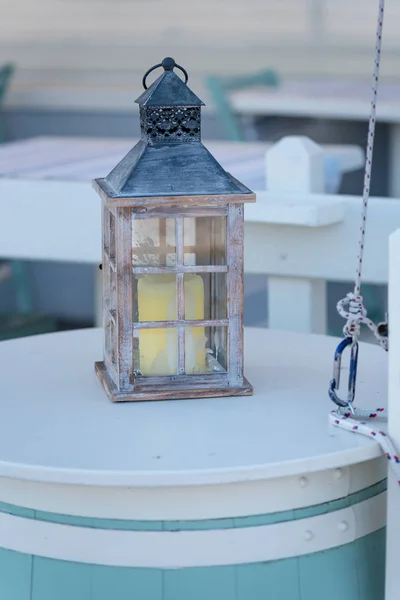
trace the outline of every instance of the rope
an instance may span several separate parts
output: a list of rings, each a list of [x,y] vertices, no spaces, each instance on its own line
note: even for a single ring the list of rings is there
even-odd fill
[[[364,410],[355,408],[353,417],[349,411],[340,408],[331,412],[329,419],[332,424],[342,429],[363,435],[369,438],[375,439],[380,445],[396,476],[397,483],[400,485],[400,458],[393,444],[390,439],[384,431],[372,427],[366,423],[367,420],[372,421],[387,421],[387,412],[383,408],[379,408],[371,412]]]
[[[365,236],[369,197],[375,132],[377,95],[378,95],[380,64],[385,0],[379,0],[379,10],[377,22],[375,55],[373,76],[371,108],[369,121],[365,168],[361,217],[360,235],[358,247],[358,252],[355,282],[353,294],[348,294],[346,298],[338,302],[337,309],[339,314],[347,320],[343,330],[345,337],[352,337],[354,341],[357,341],[360,335],[360,325],[365,324],[373,333],[383,348],[387,350],[387,339],[382,337],[379,333],[376,325],[369,319],[367,319],[367,312],[363,304],[363,299],[360,294],[365,240]]]
[[[371,330],[383,349],[388,350],[388,339],[380,334],[380,326],[375,324],[368,318],[361,294],[361,285],[367,213],[370,194],[370,184],[376,120],[376,107],[378,91],[384,11],[384,0],[379,0],[379,9],[376,36],[376,46],[372,89],[373,93],[369,123],[363,193],[360,234],[354,292],[349,294],[337,303],[337,309],[340,315],[347,320],[343,329],[344,337],[353,339],[353,344],[357,344],[360,334],[360,327],[362,323]],[[380,445],[394,472],[398,483],[400,486],[400,458],[393,444],[385,432],[367,424],[367,421],[387,421],[387,411],[380,407],[374,411],[353,408],[352,403],[348,401],[348,407],[344,409],[339,407],[330,413],[329,420],[334,426],[375,439]]]
[[[376,325],[372,320],[367,317],[367,312],[363,304],[363,299],[361,295],[355,295],[355,293],[349,292],[346,297],[337,303],[337,311],[346,321],[343,331],[345,337],[352,337],[354,339],[358,340],[360,333],[360,325],[363,324],[369,328],[376,338],[383,349],[387,351],[388,349],[388,338],[379,334],[379,325]]]

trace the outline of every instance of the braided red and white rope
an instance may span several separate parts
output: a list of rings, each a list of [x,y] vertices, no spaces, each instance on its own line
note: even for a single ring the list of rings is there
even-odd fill
[[[349,294],[337,303],[337,309],[340,315],[347,320],[343,330],[345,337],[350,337],[357,343],[360,333],[360,325],[364,324],[371,330],[383,348],[388,349],[387,337],[381,336],[376,325],[368,318],[361,294],[361,284],[366,224],[369,198],[376,118],[376,108],[379,80],[384,8],[385,0],[379,0],[379,8],[376,38],[376,46],[373,79],[371,109],[369,124],[364,182],[360,234],[354,292]],[[374,411],[352,408],[352,413],[347,409],[338,408],[330,413],[329,419],[332,424],[343,429],[375,439],[380,445],[396,475],[397,480],[400,486],[400,458],[393,444],[385,432],[371,426],[367,421],[387,421],[387,413],[383,408],[379,408]]]
[[[382,348],[387,351],[388,349],[388,337],[380,335],[378,327],[372,320],[367,317],[367,311],[363,304],[363,299],[361,295],[357,295],[353,292],[349,292],[346,297],[337,303],[337,310],[342,317],[347,320],[343,330],[344,336],[358,340],[360,333],[360,325],[363,324],[368,327],[377,339]]]
[[[379,408],[372,411],[354,408],[354,416],[348,410],[339,408],[330,413],[329,419],[332,424],[342,429],[363,435],[369,438],[375,439],[380,445],[390,465],[395,473],[398,484],[400,485],[400,457],[394,445],[391,441],[386,432],[382,431],[378,427],[374,428],[365,421],[387,421],[388,416],[386,410]]]
[[[360,233],[355,281],[354,292],[347,295],[347,297],[337,303],[337,309],[339,313],[346,321],[343,331],[346,337],[352,337],[358,339],[360,332],[360,325],[365,324],[373,333],[383,348],[387,350],[387,339],[380,335],[377,327],[371,320],[367,318],[367,312],[363,304],[363,299],[361,295],[361,285],[365,238],[368,203],[370,195],[370,185],[374,143],[376,119],[376,108],[378,92],[384,12],[385,0],[379,0],[379,9],[376,34],[376,42],[373,77],[371,106],[369,122],[363,192]]]

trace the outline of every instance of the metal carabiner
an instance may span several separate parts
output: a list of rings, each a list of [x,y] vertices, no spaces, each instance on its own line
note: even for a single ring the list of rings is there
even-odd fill
[[[351,337],[345,337],[337,347],[334,357],[334,362],[333,377],[330,383],[329,392],[330,399],[337,405],[342,408],[348,408],[352,414],[354,414],[353,403],[355,395],[358,355],[358,342]],[[342,357],[343,351],[351,344],[350,364],[348,384],[347,400],[343,400],[336,394],[339,388]]]

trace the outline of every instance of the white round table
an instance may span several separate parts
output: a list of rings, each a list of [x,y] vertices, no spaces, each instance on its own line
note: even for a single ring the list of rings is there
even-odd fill
[[[25,338],[0,344],[1,417],[0,436],[0,597],[25,600],[41,598],[124,599],[128,589],[141,590],[140,600],[214,599],[258,600],[264,585],[286,589],[279,598],[330,598],[322,563],[333,560],[352,595],[339,596],[344,600],[361,600],[379,597],[383,580],[377,564],[384,539],[386,466],[377,442],[329,426],[328,413],[333,407],[326,393],[332,373],[333,355],[338,339],[249,328],[245,335],[245,374],[256,392],[250,397],[111,404],[94,373],[94,362],[102,358],[102,331],[86,330]],[[387,356],[380,348],[361,343],[356,404],[365,407],[387,406]],[[354,583],[354,564],[360,552],[364,558],[358,566],[376,596],[365,595],[363,585]],[[107,585],[112,587],[112,596],[106,596]],[[347,356],[343,358],[344,370],[348,370]],[[368,560],[375,564],[372,576]]]

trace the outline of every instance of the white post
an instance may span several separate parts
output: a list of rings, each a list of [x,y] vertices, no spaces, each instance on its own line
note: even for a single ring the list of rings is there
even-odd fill
[[[269,325],[271,329],[284,329],[294,331],[310,333],[326,333],[327,319],[326,286],[325,280],[315,280],[291,277],[271,276],[268,279],[268,303]],[[323,149],[308,138],[303,136],[290,136],[282,139],[267,152],[266,159],[266,175],[268,192],[286,193],[324,193],[324,154]]]
[[[389,309],[388,313],[389,321],[389,390],[388,402],[389,422],[389,435],[396,447],[400,450],[400,273],[399,269],[400,255],[400,229],[390,236],[389,249]],[[398,600],[400,596],[400,571],[398,561],[400,553],[400,487],[392,470],[389,467],[388,481],[387,545],[386,562],[386,600]]]

